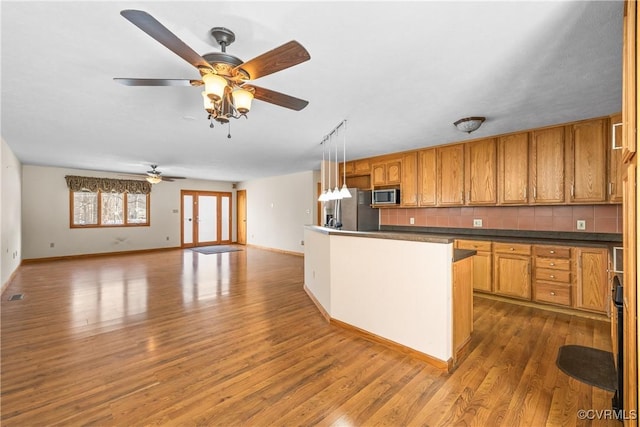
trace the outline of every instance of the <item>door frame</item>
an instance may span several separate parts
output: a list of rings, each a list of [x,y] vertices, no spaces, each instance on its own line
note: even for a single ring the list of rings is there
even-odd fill
[[[237,240],[238,244],[246,245],[247,230],[246,199],[246,190],[242,189],[236,191],[236,218]]]
[[[228,244],[232,242],[232,210],[233,192],[213,191],[185,190],[180,190],[180,248],[189,248],[193,247],[223,244]],[[193,221],[193,230],[192,243],[184,244],[184,196],[189,195],[193,197],[193,206],[192,211],[194,216],[197,215],[198,196],[217,196],[216,216],[218,241],[210,242],[200,243],[197,238],[198,234],[198,221]],[[222,203],[223,197],[229,197],[228,222],[228,240],[221,240],[222,232]]]

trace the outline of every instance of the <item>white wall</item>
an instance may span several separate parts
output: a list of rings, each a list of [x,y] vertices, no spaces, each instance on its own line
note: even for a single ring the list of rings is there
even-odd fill
[[[23,259],[29,259],[149,249],[180,246],[180,189],[233,192],[233,237],[235,241],[235,191],[230,183],[186,179],[154,185],[151,194],[150,227],[70,228],[69,193],[64,176],[69,175],[92,176],[122,179],[122,175],[102,172],[39,166],[25,165],[22,168],[22,222],[23,228],[22,239]]]
[[[245,189],[247,194],[247,243],[297,253],[303,253],[304,225],[314,223],[316,202],[315,189],[318,173],[310,171],[287,175],[253,180],[240,183],[239,189]]]
[[[3,291],[8,284],[8,280],[20,264],[22,258],[21,223],[21,183],[22,165],[11,150],[4,140],[1,141],[0,161],[2,169],[0,176],[1,187],[0,208],[1,237],[0,242],[0,286]]]

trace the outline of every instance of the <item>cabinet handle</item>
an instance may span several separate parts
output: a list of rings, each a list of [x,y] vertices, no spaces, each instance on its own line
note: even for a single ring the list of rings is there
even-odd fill
[[[461,191],[461,200],[464,204],[464,191]]]
[[[554,275],[550,275],[550,278],[553,279],[556,277]]]
[[[555,263],[552,262],[548,265],[552,266],[555,266]]]
[[[609,184],[609,195],[611,196],[613,193],[613,184],[611,181]]]
[[[512,247],[511,246],[510,251],[514,251],[514,248]]]
[[[527,187],[525,186],[523,193],[523,200],[526,201],[527,199]]]
[[[550,293],[551,296],[556,296],[556,293],[552,291]]]
[[[556,252],[554,250],[550,250],[550,254],[554,254]]]
[[[570,194],[573,199],[575,190],[574,184],[571,185]]]
[[[533,189],[533,199],[535,200],[537,197],[537,191],[535,186]]]

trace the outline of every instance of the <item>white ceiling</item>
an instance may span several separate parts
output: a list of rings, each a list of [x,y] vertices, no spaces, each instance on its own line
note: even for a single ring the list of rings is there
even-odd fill
[[[321,139],[343,119],[347,119],[347,159],[353,159],[611,114],[621,110],[622,1],[559,1],[529,2],[511,1],[439,2],[423,1],[329,2],[325,1],[251,2],[235,1],[43,2],[1,1],[1,135],[22,163],[119,172],[144,172],[154,162],[164,174],[223,181],[238,181],[317,169],[322,156]],[[198,87],[129,87],[114,83],[113,77],[200,78],[197,70],[119,15],[122,9],[142,9],[152,15],[200,54],[220,50],[207,33],[212,26],[224,26],[236,32],[236,41],[226,51],[246,61],[294,38],[309,50],[312,60],[255,81],[257,85],[310,101],[300,113],[255,100],[249,119],[232,120],[230,140],[225,127],[209,128]],[[487,121],[471,136],[457,131],[452,123],[460,118],[474,115],[487,116]]]

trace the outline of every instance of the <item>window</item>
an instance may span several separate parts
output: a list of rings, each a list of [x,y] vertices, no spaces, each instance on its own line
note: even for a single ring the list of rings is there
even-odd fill
[[[77,192],[71,191],[71,227],[101,227],[124,226],[149,226],[149,194],[139,194],[108,192],[97,192],[81,191]]]

